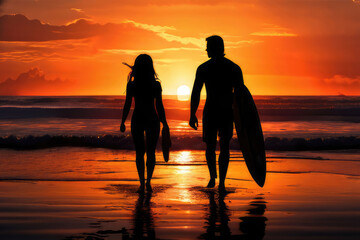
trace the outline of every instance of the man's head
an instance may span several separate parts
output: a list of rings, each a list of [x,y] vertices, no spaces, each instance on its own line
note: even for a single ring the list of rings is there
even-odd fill
[[[222,57],[225,55],[224,52],[224,44],[223,40],[220,36],[214,35],[207,38],[206,37],[207,45],[207,49],[206,49],[209,58],[218,57]]]

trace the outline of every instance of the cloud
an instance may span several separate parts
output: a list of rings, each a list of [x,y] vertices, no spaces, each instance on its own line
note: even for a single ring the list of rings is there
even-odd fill
[[[349,85],[356,86],[360,88],[360,76],[358,76],[354,78],[349,77],[341,75],[334,75],[333,77],[324,79],[325,84],[326,83],[333,84],[345,85]]]
[[[91,21],[80,19],[68,25],[58,26],[53,26],[42,23],[38,20],[30,20],[22,15],[7,15],[8,20],[4,21],[14,23],[17,18],[26,24],[19,24],[17,28],[17,33],[23,33],[19,35],[15,35],[6,31],[0,31],[0,63],[17,63],[33,64],[41,66],[52,64],[70,64],[83,64],[84,61],[113,61],[113,58],[118,58],[126,55],[133,56],[145,52],[152,54],[171,53],[177,51],[189,52],[198,50],[200,49],[192,46],[186,46],[179,42],[171,42],[159,36],[156,32],[160,32],[173,29],[173,27],[165,27],[146,24],[136,24],[137,26],[133,22],[114,24],[115,23],[98,24]],[[34,29],[39,28],[39,34],[33,34],[29,29]],[[32,25],[27,29],[26,25]],[[58,30],[54,35],[54,29]],[[10,29],[9,23],[7,28]]]
[[[140,23],[130,20],[126,20],[122,22],[125,23],[131,23],[137,27],[140,28],[151,31],[156,32],[158,33],[167,31],[168,30],[176,30],[176,28],[172,26],[161,26],[148,24]]]
[[[0,83],[0,95],[45,95],[60,94],[61,90],[63,94],[67,94],[74,89],[74,82],[68,81],[64,81],[58,78],[51,80],[47,79],[44,73],[37,68],[33,68],[28,71],[23,73],[22,73],[15,79],[8,78],[8,79]]]
[[[84,13],[85,12],[81,9],[77,8],[71,8],[70,10],[80,13]]]
[[[264,42],[263,41],[255,40],[241,40],[239,41],[225,41],[225,48],[227,49],[231,49],[229,48],[233,49],[246,46],[252,45],[260,43]]]
[[[127,20],[120,24],[114,24],[110,23],[103,25],[95,23],[86,19],[77,19],[66,25],[58,26],[41,23],[38,19],[30,20],[23,15],[19,14],[15,15],[5,15],[0,18],[0,41],[44,41],[86,38],[96,36],[102,36],[108,34],[112,35],[116,37],[123,34],[124,36],[139,33],[138,37],[144,37],[144,30],[150,32],[154,33],[159,37],[169,42],[176,42],[184,45],[191,44],[202,48],[204,44],[203,39],[191,37],[181,37],[165,32],[169,30],[175,30],[175,28],[171,26],[160,26],[135,22],[131,20]],[[136,28],[129,29],[129,24],[130,24]],[[107,42],[112,42],[108,38]]]
[[[166,31],[175,30],[175,27],[161,26],[139,23],[129,20],[119,24],[110,23],[102,24],[95,23],[87,19],[77,19],[66,25],[61,26],[45,24],[36,19],[32,21],[20,14],[15,15],[5,15],[0,18],[0,41],[5,42],[40,42],[75,39],[97,38],[94,42],[97,48],[116,48],[135,49],[141,46],[149,48],[156,47],[160,45],[164,47],[179,47],[183,45],[191,44],[199,47],[203,45],[204,40],[191,37],[182,37],[167,33]]]
[[[77,39],[75,40],[60,40],[33,42],[9,41],[4,41],[0,42],[0,62],[10,61],[19,62],[34,62],[42,60],[49,61],[57,61],[72,60],[81,58],[88,55],[92,55],[92,51],[88,49],[89,47],[89,39]],[[78,54],[73,54],[75,50]]]
[[[0,17],[0,41],[45,41],[67,39],[78,39],[90,37],[98,34],[101,29],[101,24],[96,24],[85,19],[78,19],[70,24],[69,25],[57,26],[41,23],[38,19],[30,20],[23,15],[19,14],[13,15],[5,15]]]
[[[172,27],[165,27],[146,24],[139,24],[129,20],[127,23],[113,24],[115,23],[98,24],[88,20],[82,19],[78,19],[67,25],[57,26],[45,24],[37,20],[30,20],[22,15],[18,14],[16,15],[5,15],[0,18],[0,62],[10,61],[17,62],[34,62],[42,60],[48,61],[74,60],[79,59],[96,57],[96,53],[101,53],[105,49],[109,49],[108,53],[122,53],[132,55],[141,52],[158,53],[164,50],[155,50],[160,47],[169,49],[163,51],[176,51],[176,48],[182,48],[182,43],[172,43],[157,35],[158,32],[175,29]],[[180,50],[187,50],[191,47],[179,49]],[[149,51],[140,49],[156,49]]]
[[[135,43],[144,45],[146,47],[158,45],[163,45],[175,47],[180,47],[184,45],[192,45],[202,50],[205,48],[206,43],[203,38],[179,36],[168,31],[176,31],[176,28],[172,26],[164,26],[141,23],[136,22],[132,20],[126,20],[119,24],[109,23],[102,25],[94,22],[88,19],[76,19],[65,25],[60,26],[45,24],[37,20],[29,20],[26,16],[19,14],[14,15],[5,15],[0,18],[0,41],[14,42],[18,41],[28,42],[39,41],[50,41],[76,39],[83,39],[93,37],[98,37],[99,48],[110,48],[115,45],[123,44],[127,46],[119,49],[131,48],[132,44],[136,49]],[[229,47],[233,48],[247,44],[253,44],[259,42],[252,40],[243,40],[239,41],[229,42]],[[81,9],[75,8],[71,8],[75,11],[82,11]],[[169,45],[164,44],[165,40]]]
[[[2,12],[2,8],[1,10],[3,3],[4,5],[5,0],[0,0],[0,13]]]
[[[297,34],[286,32],[267,31],[262,31],[264,32],[255,32],[250,34],[250,35],[257,36],[261,36],[278,37],[292,37],[297,36]]]
[[[165,32],[168,30],[177,30],[173,27],[152,25],[140,23],[130,20],[126,20],[125,23],[131,23],[136,27],[147,30],[152,31],[162,38],[170,42],[177,42],[185,45],[190,44],[194,45],[200,48],[203,48],[205,44],[204,45],[204,40],[200,38],[190,37],[183,37],[172,34]]]
[[[185,45],[190,44],[194,45],[202,49],[203,49],[205,44],[203,39],[191,37],[182,37],[167,33],[163,32],[157,34],[159,35],[159,36],[170,42],[178,42]]]
[[[266,27],[260,31],[254,32],[249,35],[257,36],[276,37],[293,37],[298,36],[298,35],[294,33],[289,29],[272,24],[265,24],[269,26],[267,27]]]
[[[198,51],[201,49],[197,48],[180,47],[178,48],[166,48],[162,49],[144,50],[137,50],[119,49],[102,49],[101,51],[103,52],[115,54],[119,54],[136,55],[143,53],[152,54],[156,54],[168,52],[181,51]]]
[[[327,78],[322,79],[321,84],[321,89],[326,92],[332,92],[332,94],[358,95],[356,96],[358,96],[360,91],[360,75],[354,76],[338,75],[334,75],[333,77]]]
[[[78,19],[84,19],[89,21],[90,23],[92,18],[89,15],[85,14],[84,10],[79,8],[70,8],[71,11],[75,13],[76,13],[76,17],[75,18],[77,19],[68,22],[69,23],[65,24],[67,26],[75,23],[79,20]]]

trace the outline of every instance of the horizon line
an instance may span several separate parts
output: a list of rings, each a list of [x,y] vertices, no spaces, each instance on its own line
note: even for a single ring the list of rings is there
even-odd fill
[[[96,96],[117,96],[121,97],[122,96],[126,97],[126,94],[120,94],[116,95],[112,94],[73,94],[71,95],[0,95],[0,97],[75,97]],[[261,94],[252,94],[252,96],[272,96],[293,97],[314,97],[319,96],[324,97],[328,96],[329,97],[360,97],[360,93],[359,95],[357,95],[333,94],[327,95],[329,94],[321,94],[315,95],[311,94],[297,95],[274,94],[267,94],[269,95]],[[161,96],[166,97],[176,97],[179,95],[175,94],[164,94]],[[202,95],[201,98],[206,98],[206,95]]]

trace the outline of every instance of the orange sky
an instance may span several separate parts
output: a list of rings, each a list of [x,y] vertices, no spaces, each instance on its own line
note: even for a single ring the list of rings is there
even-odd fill
[[[147,53],[152,56],[163,87],[163,94],[175,94],[178,87],[185,84],[191,88],[197,66],[208,59],[205,50],[205,38],[210,35],[217,34],[224,37],[226,56],[242,67],[245,83],[254,95],[360,95],[360,85],[360,0],[231,0],[105,0],[101,1],[89,0],[10,0],[0,1],[0,87],[0,95],[118,95],[124,93],[129,69],[120,63],[125,62],[132,64],[136,56],[141,53]]]

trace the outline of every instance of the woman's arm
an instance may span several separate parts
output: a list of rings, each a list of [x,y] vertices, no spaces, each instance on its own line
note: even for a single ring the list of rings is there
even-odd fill
[[[125,122],[130,110],[132,102],[132,94],[129,88],[129,83],[127,86],[126,94],[126,98],[123,109],[122,121],[121,123],[120,130],[121,132],[125,132],[126,127],[125,126]]]

